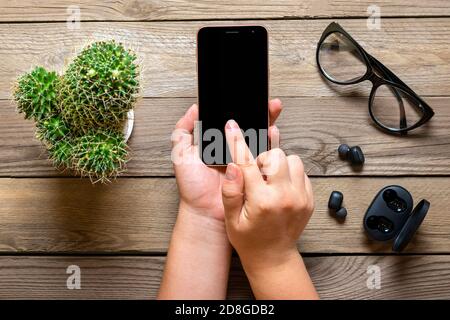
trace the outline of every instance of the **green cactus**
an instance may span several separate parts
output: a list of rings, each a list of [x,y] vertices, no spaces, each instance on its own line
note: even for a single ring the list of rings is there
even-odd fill
[[[37,129],[36,136],[47,147],[49,156],[55,167],[71,169],[83,176],[87,176],[94,182],[107,182],[125,169],[125,165],[128,159],[128,149],[122,133],[128,111],[132,109],[136,101],[139,88],[138,67],[135,63],[136,57],[131,51],[125,50],[123,46],[113,41],[95,43],[83,50],[69,66],[65,74],[61,76],[39,67],[19,78],[14,93],[19,112],[25,114],[25,118],[35,120]]]
[[[70,139],[64,139],[58,141],[51,145],[48,145],[49,158],[52,160],[55,167],[71,168],[72,166],[74,145]]]
[[[53,145],[58,141],[64,138],[69,134],[69,130],[67,126],[62,119],[58,116],[53,116],[53,117],[43,120],[37,123],[37,130],[36,135],[38,139],[42,141],[46,144]]]
[[[138,67],[135,63],[136,57],[131,51],[125,50],[123,46],[113,41],[95,43],[83,50],[69,66],[65,73],[62,85],[60,109],[64,120],[76,131],[85,133],[91,129],[100,127],[105,128],[121,128],[129,110],[133,107],[136,100],[139,87],[138,74]]]
[[[72,167],[76,170],[83,176],[89,176],[95,182],[99,181],[106,182],[113,178],[124,169],[128,156],[127,146],[123,138],[123,134],[110,130],[98,130],[89,132],[87,134],[77,138],[73,142],[73,160]]]
[[[17,103],[18,111],[25,114],[25,119],[34,119],[35,121],[39,121],[52,115],[57,111],[57,93],[59,88],[60,80],[56,72],[49,72],[42,67],[36,67],[35,69],[19,78],[18,82],[15,89],[14,96]]]

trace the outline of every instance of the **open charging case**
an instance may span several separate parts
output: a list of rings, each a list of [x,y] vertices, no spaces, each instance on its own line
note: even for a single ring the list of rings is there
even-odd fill
[[[411,195],[405,188],[395,185],[385,187],[378,192],[368,209],[364,217],[364,227],[369,237],[374,240],[385,241],[394,240],[392,248],[393,252],[400,252],[406,247],[421,224],[429,210],[430,204],[427,200],[421,200],[415,208],[413,208],[413,199]]]

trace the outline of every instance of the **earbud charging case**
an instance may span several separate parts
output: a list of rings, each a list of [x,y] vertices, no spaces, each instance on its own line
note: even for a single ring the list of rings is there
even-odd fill
[[[392,250],[396,252],[402,251],[407,245],[423,221],[429,209],[430,204],[427,200],[423,200],[413,209],[413,200],[411,195],[405,188],[395,185],[385,187],[378,192],[365,214],[363,223],[367,234],[371,239],[381,241],[386,241],[394,239]]]

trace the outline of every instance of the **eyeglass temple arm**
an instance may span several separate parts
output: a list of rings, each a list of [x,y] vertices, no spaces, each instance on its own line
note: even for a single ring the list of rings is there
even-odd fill
[[[401,80],[386,67],[380,62],[375,58],[369,54],[366,53],[369,58],[377,69],[382,73],[384,77],[392,82],[397,83],[399,83],[407,87]],[[400,128],[404,130],[407,126],[407,122],[405,109],[402,97],[397,89],[393,87],[391,87],[391,91],[393,92],[396,97],[398,101],[400,114]]]

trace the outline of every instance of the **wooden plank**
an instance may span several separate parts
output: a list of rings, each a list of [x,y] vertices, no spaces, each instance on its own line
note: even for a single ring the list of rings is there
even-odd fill
[[[5,179],[0,179],[0,252],[54,252],[86,253],[109,252],[166,252],[177,213],[178,196],[175,180],[171,178],[159,178],[141,179],[133,178],[121,179],[110,185],[99,185],[91,186],[89,181],[69,178],[61,179]],[[450,253],[450,218],[447,201],[450,197],[450,178],[315,178],[312,180],[315,196],[316,210],[299,243],[300,251],[308,253],[346,253],[391,252],[391,244],[369,241],[365,235],[362,223],[364,213],[375,195],[383,186],[398,184],[410,190],[417,204],[423,197],[431,202],[431,208],[422,226],[405,251],[411,253]],[[348,210],[348,217],[344,223],[340,223],[328,212],[327,203],[331,190],[340,190],[345,195],[344,204]]]
[[[60,71],[75,53],[86,44],[94,40],[115,39],[136,50],[142,65],[142,94],[146,97],[196,97],[196,31],[206,23],[197,20],[185,22],[132,22],[82,23],[81,30],[68,30],[64,23],[38,23],[2,24],[0,31],[1,46],[0,51],[0,99],[8,99],[12,85],[18,76],[38,64]],[[381,60],[421,95],[447,95],[450,91],[450,48],[447,41],[450,37],[450,18],[425,18],[423,19],[383,19],[381,30],[368,30],[365,19],[345,19],[339,21],[368,51]],[[252,21],[251,23],[264,25],[269,30],[270,39],[271,96],[336,96],[338,89],[326,82],[320,77],[315,60],[315,54],[317,43],[324,29],[332,20],[287,20]],[[345,94],[355,93],[367,95],[369,86],[363,84],[357,87],[349,86],[338,88]],[[207,24],[249,24],[249,21],[212,21]]]
[[[63,257],[45,257],[2,256],[0,260],[0,299],[155,299],[159,288],[165,257],[106,257],[102,256],[88,257],[69,256]],[[433,256],[352,256],[308,257],[304,259],[312,278],[322,299],[450,299],[450,256],[431,255]],[[229,282],[228,299],[252,299],[252,292],[238,259],[233,259]],[[78,265],[81,271],[81,290],[68,290],[66,285],[67,277],[66,270],[69,265]],[[368,268],[374,265],[380,267],[381,289],[368,289],[367,282],[369,277]]]
[[[407,136],[390,135],[379,131],[372,122],[369,116],[367,106],[367,98],[355,97],[335,98],[283,98],[284,110],[278,123],[281,131],[283,149],[290,154],[299,154],[304,160],[306,169],[310,175],[432,175],[450,174],[450,138],[448,134],[450,119],[450,98],[427,98],[428,102],[436,110],[436,115],[428,125],[413,132]],[[172,164],[170,158],[170,134],[177,120],[196,99],[190,98],[154,98],[142,100],[136,108],[136,122],[130,144],[132,160],[129,162],[127,176],[173,176]],[[14,106],[7,101],[0,101],[0,148],[0,176],[54,176],[60,174],[46,158],[46,153],[40,142],[34,138],[34,124],[30,121],[25,121],[21,115],[16,114]],[[361,146],[366,156],[366,163],[361,171],[355,172],[346,161],[338,160],[337,149],[341,143]]]
[[[363,17],[368,16],[368,6],[375,4],[380,7],[382,17],[397,16],[415,16],[450,15],[450,6],[447,0],[439,0],[423,1],[419,0],[403,1],[386,0],[374,1],[358,1],[344,0],[338,1],[326,0],[312,1],[279,0],[261,1],[255,0],[243,2],[238,0],[232,0],[225,2],[218,0],[198,0],[192,1],[184,0],[116,1],[94,1],[82,0],[75,2],[80,9],[81,21],[123,20],[121,21],[153,20],[224,19],[269,18],[330,17],[352,16]],[[59,0],[46,1],[45,4],[37,0],[15,1],[1,0],[0,5],[0,21],[66,21],[68,17],[67,8],[74,3],[69,1]]]

